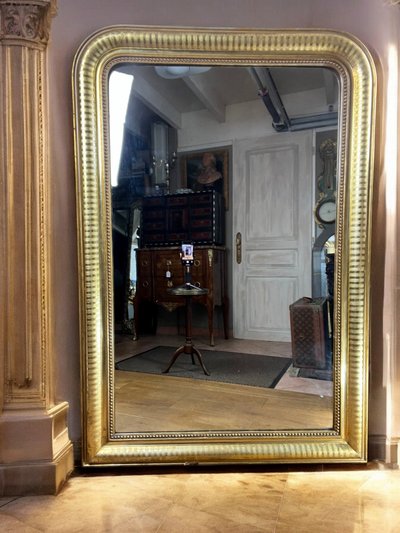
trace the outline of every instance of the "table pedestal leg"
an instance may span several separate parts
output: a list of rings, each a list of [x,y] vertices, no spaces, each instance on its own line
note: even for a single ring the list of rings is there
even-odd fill
[[[181,353],[191,355],[192,360],[193,365],[194,363],[194,355],[196,355],[205,375],[210,375],[210,374],[204,364],[200,351],[193,345],[192,340],[192,307],[191,296],[186,296],[186,339],[185,344],[177,349],[174,354],[166,370],[162,371],[167,374]]]

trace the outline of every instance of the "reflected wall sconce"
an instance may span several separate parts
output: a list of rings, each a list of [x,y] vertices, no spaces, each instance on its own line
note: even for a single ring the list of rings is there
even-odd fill
[[[152,178],[152,183],[157,191],[163,192],[167,194],[170,192],[170,171],[176,160],[176,152],[172,153],[170,158],[168,152],[168,126],[166,123],[158,122],[154,122],[151,127],[152,159],[152,166],[151,170]]]

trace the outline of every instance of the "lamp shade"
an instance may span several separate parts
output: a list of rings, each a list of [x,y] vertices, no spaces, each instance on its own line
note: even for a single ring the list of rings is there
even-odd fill
[[[212,68],[210,67],[193,66],[177,65],[163,65],[161,66],[156,66],[155,69],[158,75],[163,78],[168,79],[177,79],[202,73],[206,72]]]

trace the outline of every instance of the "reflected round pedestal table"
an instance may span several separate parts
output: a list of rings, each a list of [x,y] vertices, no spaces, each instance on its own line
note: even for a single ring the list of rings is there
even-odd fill
[[[169,291],[172,295],[185,297],[186,301],[186,322],[185,326],[186,332],[186,343],[178,348],[173,355],[167,368],[162,372],[167,374],[177,359],[181,354],[187,354],[191,356],[192,362],[194,365],[194,355],[196,355],[205,375],[211,375],[204,364],[200,351],[193,345],[192,338],[192,297],[204,295],[208,293],[208,289],[198,287],[190,283],[186,283],[180,286],[169,289]]]

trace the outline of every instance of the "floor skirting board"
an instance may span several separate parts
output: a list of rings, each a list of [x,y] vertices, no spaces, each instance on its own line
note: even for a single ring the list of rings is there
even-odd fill
[[[377,460],[382,461],[386,464],[395,467],[399,467],[400,463],[400,437],[395,437],[389,438],[384,435],[369,435],[368,442],[368,455],[370,461]]]

